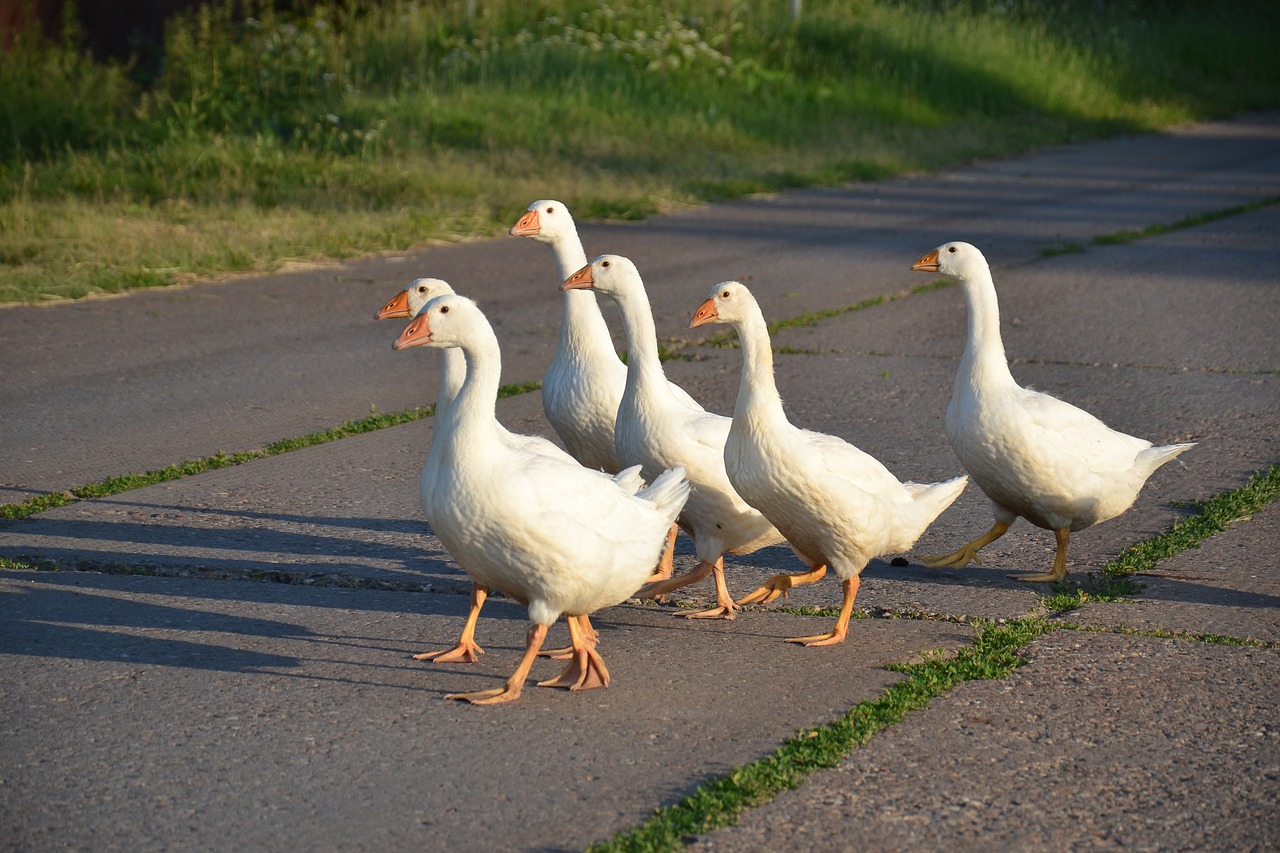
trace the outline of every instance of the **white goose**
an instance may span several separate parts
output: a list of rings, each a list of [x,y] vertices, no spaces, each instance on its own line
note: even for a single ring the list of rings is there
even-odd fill
[[[572,455],[585,466],[613,472],[621,468],[614,441],[615,421],[628,374],[618,355],[594,294],[584,290],[563,291],[561,327],[557,350],[543,380],[542,396],[546,417]],[[557,267],[557,282],[562,282],[588,262],[572,216],[563,202],[545,199],[533,202],[509,232],[513,236],[528,237],[547,246]],[[654,579],[665,579],[672,573],[672,552],[677,531],[673,526]],[[700,406],[682,389],[672,383],[671,390],[677,400],[699,410]]]
[[[428,302],[437,296],[456,293],[448,283],[438,278],[418,278],[384,305],[375,316],[377,320],[410,317],[415,317]],[[470,609],[458,643],[452,649],[416,654],[414,660],[442,662],[476,662],[484,650],[473,639],[479,615],[490,590],[473,584]],[[434,414],[438,422],[443,417],[462,386],[466,373],[465,359],[461,348],[451,347],[444,350],[440,384]],[[528,436],[508,433],[511,440],[522,444],[531,452],[572,461],[571,457],[556,445],[538,436]],[[637,465],[610,478],[632,495],[645,486]],[[570,658],[571,648],[544,650],[541,655],[559,659]]]
[[[571,454],[585,466],[615,472],[621,468],[613,442],[614,422],[625,382],[626,368],[619,359],[610,334],[593,293],[576,291],[563,293],[561,330],[557,350],[541,384],[545,415]],[[587,262],[572,216],[562,203],[553,200],[536,200],[509,232],[512,236],[528,236],[548,246],[556,262],[560,282]]]
[[[1133,504],[1142,486],[1155,470],[1195,444],[1184,443],[1155,447],[1148,441],[1113,430],[1091,414],[1054,397],[1019,386],[1010,373],[1001,338],[997,297],[989,266],[979,249],[967,243],[950,241],[913,263],[912,270],[941,273],[960,280],[968,308],[967,338],[946,416],[946,430],[953,450],[970,475],[991,501],[996,522],[987,533],[948,555],[923,559],[930,567],[963,567],[984,547],[1004,534],[1019,516],[1056,534],[1056,553],[1051,571],[1011,577],[1024,581],[1059,581],[1065,576],[1069,534],[1121,514]]]
[[[699,566],[680,577],[650,583],[639,593],[643,596],[659,596],[714,574],[717,607],[687,614],[691,618],[733,618],[738,605],[730,598],[724,578],[723,554],[743,555],[784,540],[782,534],[735,492],[725,471],[724,450],[731,419],[682,403],[672,394],[659,359],[654,322],[641,277],[631,260],[615,255],[602,255],[566,279],[564,289],[593,288],[614,300],[620,307],[628,342],[627,382],[617,417],[615,440],[621,461],[642,464],[645,476],[673,466],[683,466],[695,488],[679,519],[680,526],[693,538]]]
[[[877,459],[839,438],[798,428],[789,422],[775,384],[771,344],[765,320],[753,295],[738,281],[719,283],[693,316],[691,327],[713,322],[728,323],[739,333],[743,356],[743,370],[735,409],[724,452],[725,467],[735,491],[780,529],[797,554],[811,567],[809,573],[776,576],[741,601],[767,603],[795,586],[819,580],[830,566],[841,580],[843,601],[834,629],[830,633],[789,639],[807,646],[833,645],[845,639],[861,572],[872,557],[908,550],[933,520],[955,500],[967,484],[967,476],[929,485],[899,482]]]
[[[498,423],[495,410],[500,374],[500,351],[491,327],[474,302],[455,294],[432,299],[394,343],[396,349],[419,345],[462,348],[468,369],[462,388],[437,427],[422,479],[423,506],[434,531],[479,588],[495,588],[527,606],[533,626],[528,633],[525,656],[503,688],[448,696],[478,704],[494,704],[517,699],[550,625],[566,614],[575,655],[562,675],[540,684],[577,690],[609,685],[609,675],[585,619],[592,611],[624,601],[644,583],[659,555],[666,532],[687,499],[690,488],[680,469],[665,471],[645,491],[631,495],[611,480],[570,460],[532,451]]]

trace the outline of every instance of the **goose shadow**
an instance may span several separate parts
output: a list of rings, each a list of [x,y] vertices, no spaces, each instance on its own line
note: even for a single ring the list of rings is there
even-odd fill
[[[192,584],[170,579],[147,578],[143,591],[198,599],[175,605],[120,596],[122,579],[101,575],[33,576],[28,572],[0,572],[0,579],[24,580],[23,586],[0,590],[0,658],[34,657],[251,674],[283,675],[314,680],[401,687],[397,680],[370,678],[380,671],[399,673],[416,666],[410,658],[420,644],[384,636],[325,630],[319,632],[298,622],[208,609],[207,601],[242,601],[280,606],[279,590],[264,589],[262,584],[199,584],[200,590],[179,590]],[[323,603],[344,609],[400,613],[423,618],[426,644],[451,641],[466,614],[468,600],[454,595],[414,595],[412,611],[396,606],[382,593],[343,595],[340,602],[293,601],[306,607]],[[246,638],[274,641],[300,641],[305,652],[295,655],[242,648]],[[487,605],[481,621],[525,620],[524,608],[509,601]],[[343,647],[356,650],[364,659],[357,660],[338,652]]]

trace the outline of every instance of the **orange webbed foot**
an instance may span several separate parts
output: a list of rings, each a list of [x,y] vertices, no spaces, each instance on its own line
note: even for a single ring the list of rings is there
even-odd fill
[[[826,565],[821,565],[808,572],[792,574],[778,574],[773,576],[764,584],[746,596],[738,600],[737,605],[758,604],[763,605],[775,601],[778,597],[787,598],[792,588],[818,581],[825,575],[827,569]]]
[[[522,688],[518,686],[514,688],[507,687],[475,692],[455,694],[448,694],[445,699],[465,701],[475,705],[485,705],[500,704],[513,701],[519,698],[522,692]]]
[[[609,686],[610,676],[601,657],[595,650],[598,640],[598,633],[594,630],[586,616],[572,616],[567,618],[572,645],[572,651],[569,664],[559,677],[538,683],[541,686],[563,688],[573,691]]]
[[[451,649],[442,651],[422,653],[413,655],[413,659],[419,661],[432,661],[438,663],[446,663],[457,662],[474,663],[478,661],[480,655],[484,654],[484,650],[475,643],[467,641],[459,643]]]
[[[838,644],[844,641],[846,636],[846,632],[840,631],[841,632],[833,631],[828,633],[804,637],[788,638],[786,642],[801,644],[807,647],[825,646]]]

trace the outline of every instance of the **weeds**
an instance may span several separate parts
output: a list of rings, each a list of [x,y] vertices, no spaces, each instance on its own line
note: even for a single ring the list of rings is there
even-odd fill
[[[1164,533],[1131,546],[1102,568],[1102,573],[1109,578],[1120,579],[1138,573],[1152,570],[1159,562],[1187,549],[1197,547],[1201,541],[1226,530],[1235,523],[1246,520],[1253,514],[1280,498],[1280,465],[1273,465],[1266,469],[1255,473],[1245,485],[1237,489],[1217,495],[1205,501],[1192,503],[1201,512],[1175,521]]]
[[[584,0],[481,4],[469,18],[460,3],[317,6],[293,16],[262,0],[240,5],[217,4],[169,22],[161,71],[144,86],[136,66],[94,62],[71,43],[49,44],[26,32],[0,60],[0,301],[34,301],[160,285],[241,270],[266,270],[287,259],[337,258],[501,231],[532,197],[560,196],[582,218],[637,218],[681,204],[818,183],[830,184],[1010,153],[1043,143],[1160,127],[1187,119],[1277,105],[1280,57],[1253,34],[1280,25],[1275,5],[1253,0],[1217,4],[1210,10],[1116,5],[1077,15],[1073,3],[812,3],[795,23],[782,4],[748,0],[727,4],[698,0],[634,8]]]

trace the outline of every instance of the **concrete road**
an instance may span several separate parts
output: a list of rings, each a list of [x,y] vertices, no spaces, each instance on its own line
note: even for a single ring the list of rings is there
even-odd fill
[[[768,753],[798,729],[833,719],[901,677],[883,666],[968,643],[973,618],[1012,619],[1041,612],[1043,588],[1008,580],[1007,573],[1046,567],[1053,536],[1022,523],[963,572],[871,562],[847,643],[828,649],[797,649],[782,638],[825,629],[830,617],[757,609],[731,623],[687,624],[672,606],[618,606],[597,617],[614,685],[577,695],[530,687],[517,705],[484,709],[440,701],[443,694],[498,684],[516,664],[525,628],[523,609],[499,599],[487,606],[477,636],[488,652],[476,666],[415,664],[412,653],[451,644],[465,612],[467,581],[423,522],[415,485],[433,430],[430,419],[44,513],[0,527],[0,559],[65,571],[0,571],[0,849],[578,849],[632,826],[708,779]],[[1280,280],[1269,252],[1280,206],[1265,206],[1133,242],[1044,257],[1041,250],[1280,197],[1280,117],[1271,114],[1043,152],[952,172],[710,206],[632,225],[581,224],[589,255],[612,250],[635,258],[647,279],[661,334],[693,360],[667,362],[667,372],[715,411],[732,411],[741,354],[699,344],[716,329],[683,329],[714,281],[746,278],[771,320],[824,311],[814,324],[779,332],[778,383],[793,421],[853,440],[904,479],[935,480],[960,473],[941,426],[965,330],[964,303],[956,287],[902,295],[931,279],[908,271],[912,261],[947,238],[977,243],[995,267],[1005,341],[1016,378],[1088,408],[1116,427],[1161,442],[1195,440],[1201,445],[1157,473],[1128,514],[1073,537],[1069,568],[1079,576],[1193,511],[1186,503],[1241,486],[1253,472],[1280,461]],[[1276,506],[1161,564],[1132,600],[1086,604],[1025,650],[1029,663],[1008,680],[965,684],[733,827],[690,841],[703,849],[1082,849],[1273,849],[1280,840],[1279,567]],[[247,449],[365,415],[432,402],[439,357],[428,351],[391,352],[400,323],[374,323],[371,313],[410,277],[436,274],[479,298],[505,346],[504,381],[538,380],[555,346],[559,300],[551,258],[532,241],[504,238],[301,272],[58,306],[0,310],[0,501],[217,452]],[[917,544],[916,554],[947,550],[990,526],[985,500],[971,487]],[[734,594],[798,565],[786,547],[728,561]],[[549,435],[536,393],[501,401],[498,414],[515,429]],[[839,590],[830,581],[798,589],[789,604],[834,607]],[[1231,637],[1253,646],[1162,636],[1179,632]],[[834,312],[880,294],[899,297],[859,311]],[[533,676],[551,678],[561,665],[540,661]],[[694,560],[682,539],[680,568]]]

